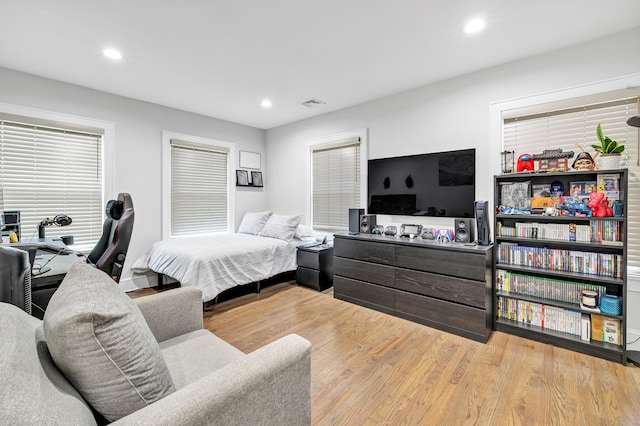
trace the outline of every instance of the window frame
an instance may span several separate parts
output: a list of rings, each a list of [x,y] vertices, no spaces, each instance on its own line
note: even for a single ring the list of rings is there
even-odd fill
[[[34,124],[39,125],[50,126],[73,129],[87,130],[102,134],[102,192],[101,197],[103,207],[106,203],[110,193],[113,194],[114,182],[114,166],[115,124],[112,122],[77,116],[46,110],[37,109],[13,104],[0,103],[0,113],[4,115],[11,116],[11,115],[27,119]],[[76,249],[82,251],[91,249],[93,247],[76,247]]]
[[[313,219],[313,154],[314,150],[333,148],[354,143],[348,141],[358,137],[360,140],[360,206],[366,210],[367,204],[368,158],[368,129],[365,128],[331,135],[307,141],[307,190],[306,199],[305,218],[307,218],[306,224],[312,226],[314,222]],[[348,211],[345,211],[345,218],[348,218]]]
[[[223,150],[228,152],[227,165],[227,197],[228,195],[227,220],[228,228],[226,232],[233,233],[235,229],[235,170],[234,166],[237,161],[236,144],[231,142],[222,141],[175,132],[169,131],[163,131],[162,140],[162,239],[179,238],[185,237],[171,237],[171,140],[176,139],[188,144],[190,143],[197,147],[198,145],[213,149]],[[200,235],[207,235],[211,233],[197,234]]]

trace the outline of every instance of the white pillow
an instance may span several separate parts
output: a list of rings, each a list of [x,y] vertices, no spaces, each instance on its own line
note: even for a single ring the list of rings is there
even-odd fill
[[[296,229],[301,219],[301,215],[281,215],[274,213],[269,219],[263,229],[258,235],[265,237],[277,238],[286,241],[291,241],[295,235]]]
[[[237,232],[255,235],[258,235],[262,230],[270,217],[273,213],[270,211],[265,211],[263,212],[247,212],[244,216],[240,225]]]
[[[296,229],[295,234],[295,238],[300,239],[307,237],[315,236],[314,235],[314,230],[309,226],[301,224],[299,224]]]

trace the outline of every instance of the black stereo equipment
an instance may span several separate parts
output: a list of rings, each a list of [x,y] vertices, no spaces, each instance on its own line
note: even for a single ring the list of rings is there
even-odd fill
[[[477,227],[477,244],[485,246],[491,244],[490,237],[490,233],[488,211],[488,201],[475,201],[474,206],[476,223]]]
[[[455,219],[454,226],[454,238],[455,242],[468,243],[472,242],[474,234],[473,227],[473,219],[468,219]]]
[[[360,217],[365,214],[365,209],[351,208],[349,210],[349,234],[358,234],[360,231]]]
[[[372,232],[376,225],[376,215],[371,215],[364,214],[360,216],[360,232],[363,233],[372,233]]]

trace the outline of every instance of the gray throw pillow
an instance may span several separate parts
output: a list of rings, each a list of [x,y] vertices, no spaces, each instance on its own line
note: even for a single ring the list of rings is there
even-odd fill
[[[237,233],[243,233],[247,234],[258,235],[262,230],[270,217],[271,217],[272,213],[271,211],[266,211],[262,212],[246,212],[238,229]]]
[[[274,213],[269,219],[262,230],[258,235],[265,237],[277,238],[288,242],[292,240],[295,234],[297,227],[301,220],[301,215],[281,215]]]
[[[91,406],[108,420],[114,421],[158,400],[175,391],[174,386],[159,347],[140,310],[107,274],[83,262],[77,262],[70,269],[62,283],[51,299],[44,316],[43,327],[48,348],[56,365]]]

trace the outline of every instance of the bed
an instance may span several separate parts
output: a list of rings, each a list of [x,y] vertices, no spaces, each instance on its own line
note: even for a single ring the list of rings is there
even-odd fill
[[[313,232],[300,232],[305,229],[298,225],[301,217],[276,215],[270,212],[246,213],[237,234],[220,234],[164,240],[156,243],[139,258],[132,267],[134,273],[145,273],[151,271],[171,277],[184,286],[195,286],[202,290],[204,303],[213,300],[223,291],[238,286],[261,281],[288,271],[296,271],[296,250],[298,246],[314,244],[316,240],[323,237]]]

